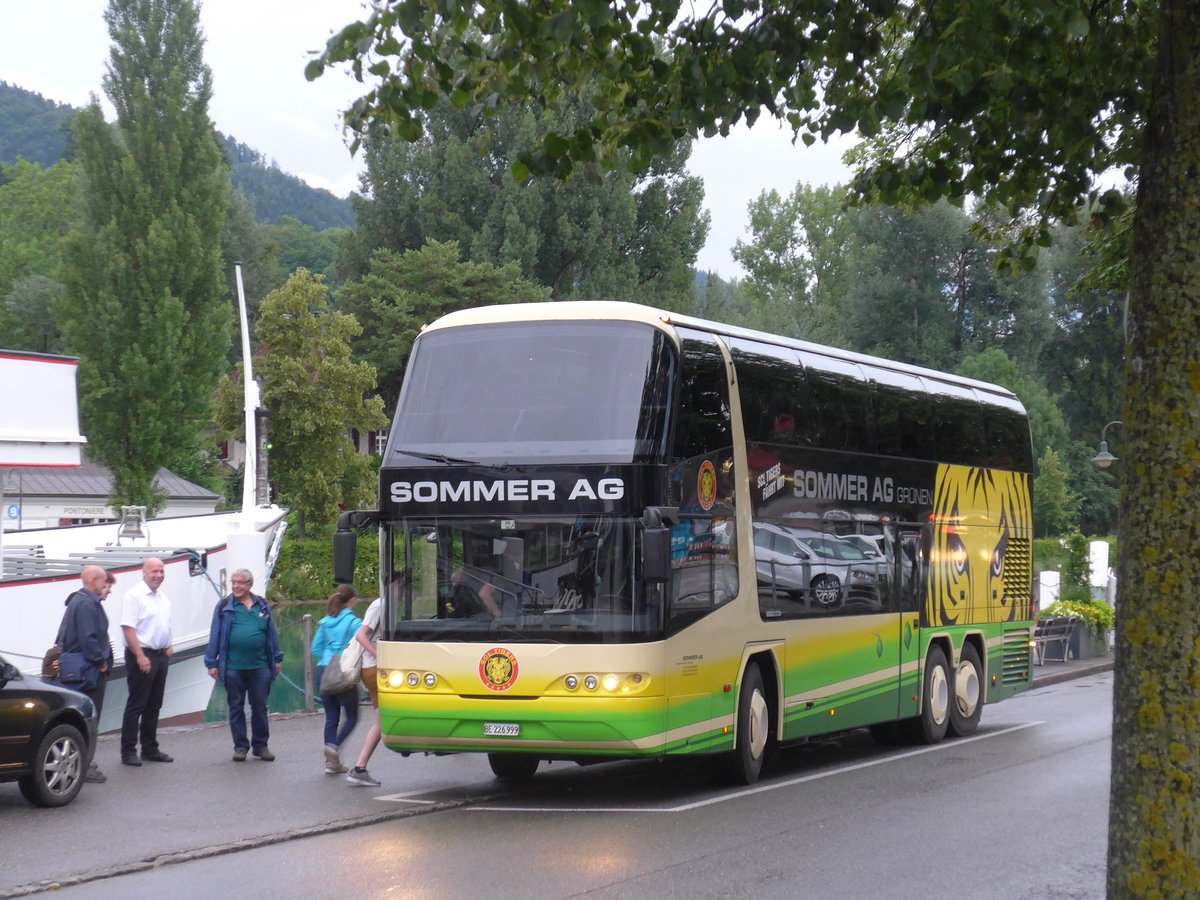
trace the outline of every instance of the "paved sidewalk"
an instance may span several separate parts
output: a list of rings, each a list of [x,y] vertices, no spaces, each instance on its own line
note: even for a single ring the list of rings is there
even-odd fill
[[[1093,658],[1062,660],[1047,660],[1041,665],[1034,665],[1033,688],[1036,688],[1101,672],[1110,671],[1114,668],[1114,658],[1111,652],[1107,656]]]
[[[353,787],[343,777],[323,774],[323,714],[298,714],[271,717],[271,747],[278,761],[267,763],[252,757],[243,762],[232,762],[232,740],[226,723],[160,729],[162,748],[176,759],[172,764],[147,763],[136,769],[119,763],[119,733],[101,735],[96,757],[109,782],[85,787],[75,802],[61,809],[40,810],[25,803],[15,784],[0,784],[0,899],[30,895],[72,884],[95,883],[99,897],[103,878],[189,860],[481,802],[504,793],[483,754],[403,757],[381,746],[370,763],[370,772],[382,782],[381,788]],[[1050,661],[1034,669],[1034,688],[1112,669],[1112,656],[1097,659]],[[358,728],[347,740],[343,760],[349,765],[362,743],[371,709],[363,707]]]

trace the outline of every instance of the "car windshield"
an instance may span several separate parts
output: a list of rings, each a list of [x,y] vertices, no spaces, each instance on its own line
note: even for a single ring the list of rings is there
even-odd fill
[[[391,565],[385,579],[387,639],[401,641],[488,641],[502,639],[568,643],[609,643],[660,639],[664,629],[662,587],[642,585],[636,577],[639,531],[637,520],[609,515],[576,518],[460,519],[408,520],[387,531]]]

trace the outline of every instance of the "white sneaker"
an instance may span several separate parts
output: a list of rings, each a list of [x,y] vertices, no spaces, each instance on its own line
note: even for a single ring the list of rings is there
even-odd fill
[[[338,745],[328,743],[324,745],[324,753],[327,764],[333,766],[341,766],[341,763]],[[347,771],[344,767],[339,771]]]
[[[326,762],[324,770],[326,775],[334,775],[343,773],[348,771],[347,767],[339,763],[332,763]]]
[[[374,787],[381,786],[381,782],[373,778],[369,773],[367,769],[356,766],[350,769],[346,779],[350,784],[358,786],[370,786]]]

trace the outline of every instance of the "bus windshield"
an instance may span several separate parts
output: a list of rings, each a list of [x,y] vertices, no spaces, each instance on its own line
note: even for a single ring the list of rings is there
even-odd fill
[[[576,321],[511,323],[431,331],[416,340],[384,466],[404,465],[401,454],[459,462],[631,462],[658,459],[664,456],[675,355],[666,336],[648,325],[627,322],[595,323],[585,330]]]
[[[473,519],[405,520],[391,531],[392,570],[385,589],[392,605],[384,620],[393,623],[386,639],[401,641],[490,641],[499,639],[567,643],[617,643],[657,640],[663,635],[662,587],[642,584],[636,577],[639,532],[637,519],[609,516],[571,518]]]

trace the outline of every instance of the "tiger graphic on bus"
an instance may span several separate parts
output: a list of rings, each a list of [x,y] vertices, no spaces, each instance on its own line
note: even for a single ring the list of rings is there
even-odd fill
[[[926,624],[933,626],[969,625],[1026,620],[1031,612],[1031,594],[1028,576],[1032,530],[1032,515],[1028,474],[976,467],[939,465],[936,479],[929,584],[925,610]]]

